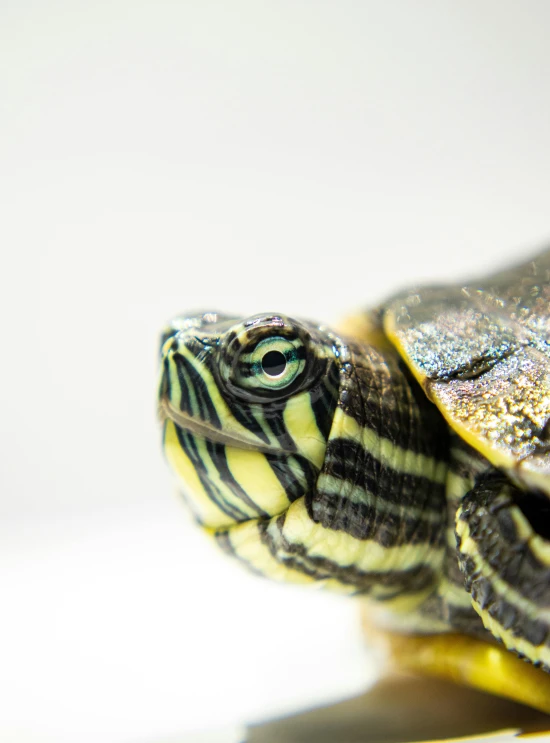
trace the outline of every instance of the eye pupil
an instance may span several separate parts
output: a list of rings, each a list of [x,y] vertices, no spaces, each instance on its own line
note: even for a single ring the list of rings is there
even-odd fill
[[[283,373],[287,363],[284,354],[279,351],[270,351],[263,356],[262,361],[262,369],[267,375],[275,377]]]

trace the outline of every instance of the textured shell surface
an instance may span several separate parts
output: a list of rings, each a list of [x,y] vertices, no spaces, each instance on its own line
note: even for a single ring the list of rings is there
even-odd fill
[[[550,249],[517,267],[461,286],[413,290],[394,299],[384,311],[384,328],[401,353],[430,398],[436,403],[452,427],[496,466],[504,468],[510,475],[524,484],[550,493]]]

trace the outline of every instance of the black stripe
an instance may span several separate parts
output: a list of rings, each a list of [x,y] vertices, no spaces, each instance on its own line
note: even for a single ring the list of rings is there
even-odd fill
[[[177,358],[174,356],[174,361],[181,393],[180,402],[180,410],[185,413],[193,416],[194,412],[191,408],[191,397],[185,371],[181,362],[182,357],[178,354]]]
[[[232,399],[225,399],[230,408],[231,412],[237,421],[245,428],[251,432],[261,440],[264,444],[269,444],[269,437],[265,434],[254,413],[249,406],[239,404],[239,402]]]
[[[338,396],[338,384],[339,370],[336,364],[331,364],[327,375],[317,387],[310,390],[310,395],[311,405],[315,418],[317,427],[326,441],[330,432],[336,407]]]
[[[432,568],[424,564],[402,571],[363,571],[353,565],[342,566],[326,558],[310,556],[303,545],[290,543],[283,537],[282,530],[284,526],[285,513],[275,521],[271,521],[262,526],[262,542],[267,546],[274,558],[286,565],[313,577],[318,580],[335,579],[344,584],[353,586],[357,589],[356,593],[369,593],[374,588],[386,587],[396,590],[384,598],[390,599],[402,593],[415,593],[433,584],[436,576]],[[276,538],[269,529],[277,528]]]
[[[291,457],[284,454],[280,455],[266,452],[265,457],[271,468],[284,489],[288,499],[291,503],[306,494],[313,492],[318,472],[313,464],[303,457],[297,454]],[[297,476],[291,466],[293,463],[300,468],[301,478]]]
[[[550,625],[546,620],[529,618],[516,606],[495,591],[490,581],[477,573],[474,561],[468,557],[463,560],[464,569],[467,575],[466,586],[475,602],[484,610],[505,630],[511,633],[513,637],[525,639],[536,647],[541,646],[550,647]]]
[[[294,440],[287,430],[284,421],[284,411],[287,401],[285,400],[282,404],[264,407],[264,418],[282,450],[288,452],[296,452],[297,449]]]
[[[219,530],[215,532],[214,537],[217,544],[223,552],[245,564],[249,571],[261,577],[265,577],[265,575],[252,563],[241,556],[234,548],[230,540],[229,534],[229,530],[225,529],[226,530]]]
[[[471,605],[468,607],[458,606],[446,600],[440,594],[432,594],[429,598],[424,601],[417,611],[421,617],[438,620],[444,622],[452,629],[487,640],[490,634],[483,625],[479,616]]]
[[[176,433],[181,447],[193,464],[202,486],[209,497],[217,507],[234,521],[241,522],[249,519],[250,516],[233,504],[227,502],[219,491],[210,480],[207,467],[200,456],[197,449],[195,440],[193,435],[187,433],[175,424]]]
[[[325,458],[325,473],[339,479],[348,481],[382,499],[398,506],[413,506],[436,513],[444,512],[446,503],[444,484],[437,483],[424,476],[402,473],[384,465],[364,448],[360,443],[342,438],[334,438],[329,441]]]
[[[439,412],[428,400],[417,382],[401,368],[398,356],[388,351],[383,358],[373,349],[367,346],[358,346],[351,344],[350,348],[351,362],[344,365],[341,383],[341,405],[345,413],[355,419],[361,426],[366,425],[379,433],[383,431],[386,438],[402,448],[445,460],[448,446],[447,426]]]
[[[210,423],[215,427],[220,428],[220,420],[217,412],[212,402],[209,390],[202,374],[197,371],[191,363],[178,353],[174,355],[174,360],[178,368],[181,365],[184,369],[193,387],[197,401],[198,409],[198,416],[202,420]]]
[[[226,447],[222,444],[214,442],[207,439],[205,441],[208,453],[222,480],[231,490],[233,494],[237,497],[251,509],[257,513],[259,517],[265,518],[269,518],[270,515],[256,504],[242,487],[232,474],[227,461]],[[247,520],[253,517],[246,516]]]
[[[353,501],[343,496],[318,491],[313,499],[312,508],[313,520],[321,524],[326,528],[345,532],[360,540],[374,540],[386,548],[406,544],[426,544],[442,546],[444,542],[444,514],[440,515],[442,520],[434,523],[420,518],[408,518],[405,507],[400,514],[384,513],[369,504]]]
[[[460,513],[460,519],[468,524],[469,532],[482,559],[512,588],[538,606],[545,609],[550,607],[550,567],[542,564],[536,557],[530,547],[528,541],[520,540],[510,513],[511,509],[518,509],[513,496],[515,489],[502,474],[497,473],[488,477],[482,478],[464,499]]]
[[[168,359],[169,358],[165,357],[163,363],[163,370],[162,379],[160,387],[160,393],[159,397],[164,398],[171,401],[172,397],[172,387],[170,377],[170,369]]]

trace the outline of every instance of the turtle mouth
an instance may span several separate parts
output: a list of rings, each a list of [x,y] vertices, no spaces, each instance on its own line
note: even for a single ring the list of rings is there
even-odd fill
[[[272,447],[267,446],[262,442],[250,442],[233,434],[227,433],[203,421],[198,420],[174,408],[167,397],[162,397],[159,403],[158,416],[162,424],[169,419],[179,427],[192,434],[213,442],[241,449],[258,452],[271,453],[275,451]]]

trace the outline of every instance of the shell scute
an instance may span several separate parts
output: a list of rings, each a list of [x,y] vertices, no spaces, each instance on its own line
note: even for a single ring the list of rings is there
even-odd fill
[[[541,490],[550,495],[550,448],[548,438],[550,415],[550,249],[532,261],[466,286],[429,287],[399,295],[389,302],[383,314],[384,329],[432,400],[436,404],[451,426],[468,443],[483,454],[494,466],[502,468],[522,486]]]

